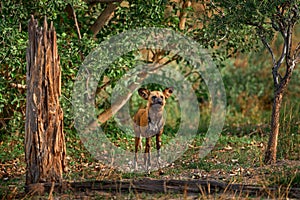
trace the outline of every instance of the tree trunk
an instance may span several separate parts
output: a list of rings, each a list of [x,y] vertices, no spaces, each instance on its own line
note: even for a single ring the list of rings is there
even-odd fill
[[[60,68],[56,42],[56,33],[51,23],[49,30],[45,19],[43,27],[38,28],[37,21],[32,17],[29,23],[29,44],[26,55],[27,63],[27,93],[26,112],[25,135],[25,158],[27,166],[26,175],[26,185],[44,182],[62,182],[62,175],[65,165],[65,161],[66,151],[63,130],[63,112],[60,106],[59,99],[61,92],[61,72]]]
[[[271,130],[269,138],[268,145],[265,155],[265,163],[267,164],[271,164],[276,162],[277,146],[278,137],[279,133],[280,117],[280,110],[282,102],[283,97],[283,93],[279,91],[275,91],[274,94],[274,98],[272,110],[271,123]]]
[[[295,66],[288,63],[294,63],[292,62],[287,61],[287,68],[286,75],[282,78],[281,78],[276,75],[274,74],[278,74],[278,70],[273,74],[274,80],[275,91],[274,92],[274,98],[272,110],[271,123],[271,130],[270,134],[267,148],[265,154],[265,158],[264,162],[267,164],[272,164],[276,162],[277,146],[279,132],[280,122],[280,110],[284,94],[290,81],[294,67]],[[280,82],[276,81],[278,77],[279,78],[280,78]]]

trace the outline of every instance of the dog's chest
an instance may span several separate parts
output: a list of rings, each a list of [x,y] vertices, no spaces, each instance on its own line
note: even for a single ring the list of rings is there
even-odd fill
[[[148,126],[146,132],[147,136],[153,136],[159,133],[163,127],[164,126],[164,122],[163,115],[160,113],[151,113],[151,111],[148,115]]]

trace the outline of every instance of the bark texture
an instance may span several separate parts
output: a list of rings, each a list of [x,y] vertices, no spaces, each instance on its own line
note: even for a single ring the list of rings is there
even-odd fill
[[[265,153],[265,161],[267,164],[271,164],[276,162],[277,148],[278,139],[280,123],[280,110],[282,102],[283,94],[281,93],[275,93],[275,97],[274,98],[272,111],[271,122],[271,132],[269,137],[268,146],[268,147]]]
[[[26,185],[45,182],[62,182],[62,175],[65,165],[66,150],[63,129],[63,112],[59,102],[59,98],[61,94],[61,71],[59,63],[59,56],[57,51],[56,38],[56,33],[51,22],[49,30],[46,19],[43,27],[38,27],[37,21],[32,17],[29,23],[29,44],[26,55],[27,63],[27,97],[26,112],[25,135],[25,157],[27,166],[26,177]]]

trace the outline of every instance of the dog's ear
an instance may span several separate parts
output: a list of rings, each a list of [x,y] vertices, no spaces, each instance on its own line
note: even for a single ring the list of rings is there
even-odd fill
[[[171,88],[166,88],[163,92],[163,93],[165,97],[165,98],[169,98],[172,94],[174,89],[172,88],[174,87],[169,87]]]
[[[138,91],[138,94],[143,98],[146,100],[148,100],[149,94],[150,96],[150,91],[144,88],[140,88]]]

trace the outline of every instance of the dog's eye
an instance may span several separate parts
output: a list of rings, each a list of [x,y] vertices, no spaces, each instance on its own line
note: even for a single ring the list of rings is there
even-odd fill
[[[156,98],[156,96],[152,96],[152,100],[155,100]]]
[[[163,97],[165,96],[160,96],[161,99],[165,98]]]

